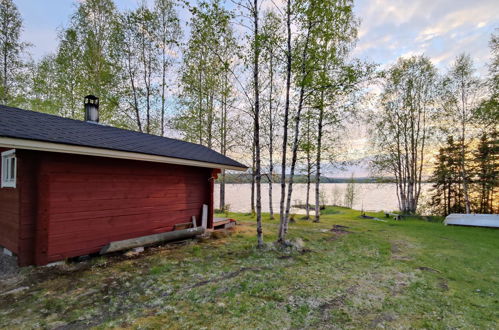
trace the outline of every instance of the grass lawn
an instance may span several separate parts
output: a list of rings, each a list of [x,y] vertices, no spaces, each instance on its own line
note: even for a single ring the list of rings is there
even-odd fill
[[[147,249],[142,255],[127,257],[121,256],[95,258],[88,262],[63,266],[59,268],[24,269],[22,282],[16,284],[27,288],[14,293],[0,295],[0,328],[56,327],[61,326],[77,327],[184,328],[207,328],[214,329],[237,328],[367,328],[382,326],[392,328],[497,328],[499,323],[499,229],[451,227],[415,219],[379,221],[359,219],[360,211],[330,207],[320,223],[298,220],[289,226],[290,239],[302,238],[304,249],[284,250],[272,246],[261,251],[256,249],[255,222],[249,215],[231,214],[240,224],[231,236]],[[278,223],[265,217],[263,238],[270,243],[274,241]],[[0,292],[5,291],[8,284],[3,283]]]

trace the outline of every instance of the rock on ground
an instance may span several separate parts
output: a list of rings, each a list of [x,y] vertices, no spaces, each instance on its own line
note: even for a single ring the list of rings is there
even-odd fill
[[[0,279],[9,277],[13,276],[17,274],[19,270],[17,263],[16,257],[6,255],[2,253],[0,253]]]

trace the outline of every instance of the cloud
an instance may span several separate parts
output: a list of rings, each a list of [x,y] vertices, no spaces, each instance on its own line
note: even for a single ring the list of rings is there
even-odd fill
[[[485,71],[485,63],[488,58],[488,40],[495,27],[499,27],[499,6],[495,0],[485,0],[478,2],[463,0],[425,0],[408,2],[403,0],[368,0],[360,1],[355,9],[356,14],[361,18],[362,24],[359,31],[359,41],[354,56],[368,59],[386,66],[395,62],[398,57],[424,54],[432,58],[437,66],[442,69],[447,67],[456,55],[465,52],[469,53],[477,62],[481,63],[480,70]]]
[[[453,12],[451,12],[438,20],[438,22],[429,26],[422,31],[417,40],[427,40],[434,37],[445,35],[460,28],[465,28],[469,27],[477,29],[486,26],[488,22],[493,20],[497,13],[490,10],[489,6],[484,5],[473,8],[467,8]]]

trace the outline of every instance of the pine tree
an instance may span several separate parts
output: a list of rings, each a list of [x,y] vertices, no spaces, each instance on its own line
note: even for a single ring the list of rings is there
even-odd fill
[[[493,133],[490,137],[484,133],[480,138],[479,144],[473,155],[474,157],[474,164],[477,189],[477,200],[476,204],[478,213],[494,213],[495,191],[499,186],[499,142],[497,133]]]
[[[474,111],[478,106],[479,97],[483,86],[481,80],[476,77],[473,62],[469,55],[463,54],[457,57],[453,65],[444,80],[443,86],[444,94],[443,92],[444,107],[449,117],[459,124],[452,127],[451,128],[459,138],[458,140],[461,148],[461,166],[460,171],[463,184],[463,192],[465,203],[465,209],[466,213],[471,213],[471,195],[469,189],[469,184],[470,172],[468,168],[468,144],[471,138],[471,129],[475,121]]]
[[[461,174],[461,152],[460,145],[455,143],[453,137],[449,136],[445,147],[440,148],[435,165],[433,174],[430,180],[433,184],[431,189],[432,194],[430,204],[436,214],[445,216],[451,213],[461,213],[466,210],[463,193],[463,182]]]

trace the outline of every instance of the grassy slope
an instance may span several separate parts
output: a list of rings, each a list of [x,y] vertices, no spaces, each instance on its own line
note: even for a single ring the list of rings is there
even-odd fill
[[[35,325],[52,327],[65,324],[76,326],[124,326],[146,328],[168,327],[175,328],[277,328],[372,327],[382,325],[391,327],[468,328],[494,328],[499,320],[499,230],[480,228],[446,227],[440,224],[414,220],[380,222],[358,219],[359,211],[337,208],[338,213],[324,216],[320,224],[300,220],[290,226],[289,238],[301,237],[305,243],[305,251],[282,251],[271,247],[261,252],[255,249],[254,222],[249,215],[231,214],[242,222],[232,236],[203,242],[151,249],[143,255],[130,259],[93,259],[91,268],[74,272],[62,271],[51,274],[26,271],[28,280],[37,279],[37,283],[23,292],[0,297],[0,327],[9,328],[13,326],[31,327]],[[278,222],[265,219],[265,241],[274,241]],[[351,233],[336,233],[329,231],[333,224],[348,226]]]

